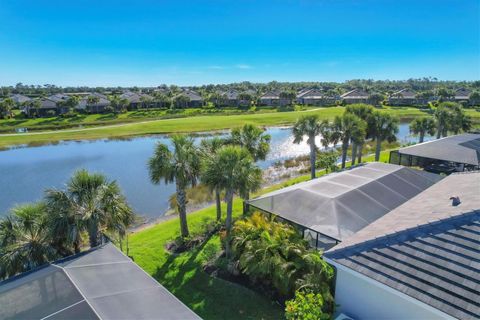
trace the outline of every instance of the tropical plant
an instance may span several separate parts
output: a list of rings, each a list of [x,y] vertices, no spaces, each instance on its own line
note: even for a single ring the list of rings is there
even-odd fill
[[[436,130],[436,126],[435,121],[433,118],[429,117],[422,117],[414,119],[409,125],[410,133],[420,136],[419,137],[419,143],[420,143],[424,142],[424,138],[426,134],[430,135],[434,135]]]
[[[320,124],[320,128],[319,132],[321,137],[320,141],[324,149],[327,150],[330,145],[331,144],[335,142],[335,136],[334,134],[333,127],[329,122],[328,120],[323,120]]]
[[[368,98],[370,102],[374,105],[380,105],[380,104],[385,98],[385,96],[383,94],[379,93],[371,93]]]
[[[286,301],[285,308],[285,318],[288,320],[327,320],[331,319],[331,315],[323,310],[325,302],[323,297],[321,294],[312,292],[307,290],[297,290],[295,294],[295,298],[290,300]]]
[[[324,295],[326,301],[332,302],[330,291],[330,282],[333,276],[333,270],[321,257],[319,251],[307,248],[307,243],[302,239],[300,234],[291,226],[287,224],[268,219],[263,214],[256,212],[249,217],[236,222],[232,234],[231,240],[234,257],[238,262],[238,266],[243,273],[249,276],[252,281],[260,282],[273,287],[284,297],[291,297],[297,289],[311,289]],[[314,279],[314,283],[309,280]]]
[[[310,147],[310,161],[311,179],[315,179],[315,170],[316,156],[317,148],[315,140],[316,136],[320,134],[322,130],[322,126],[317,115],[307,115],[299,118],[296,122],[293,127],[293,134],[294,138],[293,142],[297,144],[301,143],[304,139],[304,136],[307,136],[307,142]]]
[[[193,138],[185,135],[173,135],[171,139],[174,151],[172,153],[166,144],[158,143],[155,149],[154,154],[149,161],[149,172],[151,180],[154,184],[159,184],[162,180],[167,184],[175,182],[176,186],[177,202],[177,210],[179,215],[181,236],[185,238],[189,236],[189,231],[187,222],[186,209],[187,200],[186,197],[186,187],[195,185],[200,174],[200,155],[198,150],[194,143]]]
[[[320,168],[324,168],[327,174],[329,171],[335,171],[337,167],[336,164],[339,157],[339,153],[334,150],[330,150],[332,151],[322,151],[318,153],[317,167]]]
[[[371,129],[369,127],[369,117],[373,114],[374,109],[371,105],[365,104],[353,104],[347,106],[345,110],[346,113],[350,113],[355,115],[367,123],[365,139],[361,139],[361,137],[356,141],[357,143],[356,153],[358,157],[358,163],[362,162],[364,140],[369,138],[371,133]],[[355,160],[352,156],[352,165]],[[353,148],[352,151],[353,154]]]
[[[374,111],[369,119],[369,127],[371,131],[372,138],[376,141],[375,157],[375,161],[379,161],[380,157],[381,147],[382,142],[385,141],[391,142],[396,141],[396,134],[398,130],[399,121],[397,117],[387,113],[379,111]]]
[[[46,209],[48,213],[48,224],[54,240],[64,248],[68,245],[72,245],[76,253],[80,252],[81,232],[87,231],[91,248],[99,245],[100,236],[102,232],[111,232],[119,235],[121,239],[125,236],[127,229],[134,220],[134,215],[116,181],[109,181],[103,174],[91,173],[85,170],[76,171],[67,184],[66,190],[50,189],[46,191],[45,197]]]
[[[12,115],[12,110],[15,106],[15,104],[14,100],[10,98],[7,98],[2,101],[0,101],[0,118],[10,118]]]
[[[60,256],[53,244],[50,231],[48,232],[47,216],[45,210],[45,205],[41,203],[32,204],[15,207],[9,215],[0,220],[0,280],[22,272],[27,271],[60,257]]]
[[[457,103],[453,102],[443,102],[439,104],[434,113],[434,117],[436,122],[437,130],[437,140],[441,137],[446,137],[450,131],[456,134],[462,131],[467,131],[471,129],[472,123],[471,118],[467,115],[465,113],[461,105]]]
[[[288,100],[288,104],[291,105],[292,105],[296,97],[296,92],[293,90],[284,90],[280,92],[279,97],[282,99]]]
[[[214,157],[220,148],[225,145],[226,140],[219,137],[215,137],[211,139],[203,139],[201,142],[201,147],[202,159]],[[211,190],[213,190],[215,194],[216,205],[216,209],[217,221],[221,221],[221,193],[222,189],[221,182],[221,177],[217,176],[218,177],[211,176],[207,181],[203,175],[203,169],[202,171],[202,182],[209,186]]]
[[[269,134],[265,134],[263,129],[250,124],[246,124],[241,128],[234,128],[231,133],[231,137],[228,139],[229,143],[242,147],[248,150],[252,157],[255,162],[261,160],[265,160],[268,153],[270,149],[270,143],[271,137]],[[249,209],[247,201],[249,200],[250,193],[255,191],[261,186],[253,185],[251,190],[246,189],[242,196],[244,200],[244,206],[243,208],[245,214]]]
[[[256,166],[251,155],[247,149],[237,146],[229,146],[231,145],[220,148],[215,156],[207,158],[204,163],[203,178],[204,182],[209,185],[214,183],[219,187],[225,191],[225,196],[227,204],[226,229],[226,255],[230,258],[230,239],[232,224],[233,198],[234,193],[243,194],[248,190],[252,190],[254,186],[259,186],[262,178],[262,173],[260,168]]]
[[[337,116],[334,120],[334,126],[338,132],[342,142],[342,152],[341,169],[345,168],[346,164],[347,152],[351,141],[355,142],[351,150],[356,150],[356,145],[360,142],[356,139],[359,139],[365,137],[366,123],[358,117],[353,114],[349,113],[344,113],[341,117]]]

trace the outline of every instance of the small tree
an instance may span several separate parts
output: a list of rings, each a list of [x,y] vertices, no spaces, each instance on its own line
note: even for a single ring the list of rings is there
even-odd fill
[[[312,292],[307,290],[298,290],[295,294],[295,298],[287,301],[286,300],[285,317],[288,320],[327,320],[331,319],[331,315],[323,311],[324,307],[324,300],[321,294]]]
[[[426,134],[430,135],[434,135],[436,127],[434,119],[430,117],[421,117],[415,119],[411,122],[409,127],[412,134],[420,136],[419,137],[419,143],[422,143]]]
[[[305,136],[307,136],[307,142],[310,147],[310,157],[311,175],[311,179],[315,179],[315,171],[316,155],[317,149],[315,141],[316,136],[320,134],[321,130],[321,123],[320,123],[317,115],[307,115],[302,117],[298,119],[293,128],[294,143],[298,144],[302,142]]]
[[[399,131],[398,126],[399,120],[394,116],[390,114],[384,112],[378,111],[374,111],[372,115],[369,119],[369,126],[372,131],[372,136],[376,142],[375,157],[375,161],[379,161],[380,157],[381,147],[381,142],[386,141],[391,142],[396,141],[396,133]]]
[[[334,150],[331,151],[323,151],[318,153],[317,167],[320,168],[324,168],[326,171],[327,174],[330,171],[335,171],[337,167],[336,166],[339,156],[338,152]]]
[[[12,109],[14,108],[15,104],[15,103],[12,98],[7,98],[2,101],[0,101],[0,118],[10,118],[12,115]]]

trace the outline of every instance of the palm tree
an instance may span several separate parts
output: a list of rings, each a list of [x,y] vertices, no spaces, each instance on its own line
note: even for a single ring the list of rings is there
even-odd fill
[[[297,144],[301,143],[306,135],[308,137],[307,142],[310,147],[310,159],[311,179],[315,179],[315,171],[316,155],[317,149],[315,141],[316,136],[321,133],[322,127],[317,115],[306,115],[308,116],[303,116],[298,119],[293,128],[293,132],[294,138],[293,142]]]
[[[346,106],[345,112],[351,113],[355,115],[367,123],[366,132],[364,139],[357,139],[357,147],[355,152],[358,154],[358,163],[362,162],[363,145],[365,139],[369,138],[371,130],[368,125],[369,123],[369,118],[372,114],[374,109],[371,105],[363,104],[354,104]],[[352,161],[356,161],[353,158]],[[353,148],[352,151],[353,154]]]
[[[57,243],[65,243],[73,245],[75,252],[80,252],[81,232],[85,230],[89,236],[90,247],[98,246],[101,232],[106,231],[118,233],[121,239],[129,226],[133,221],[134,215],[116,181],[109,181],[104,175],[95,173],[91,174],[85,170],[76,171],[67,184],[66,190],[48,189],[45,198],[47,210],[49,214],[49,225]]]
[[[332,125],[330,124],[328,120],[323,120],[320,124],[320,131],[321,139],[320,141],[322,145],[325,150],[328,149],[329,145],[334,142],[335,136],[334,138],[334,133]]]
[[[398,128],[399,120],[394,116],[390,114],[384,112],[378,111],[374,111],[371,116],[369,126],[372,131],[372,137],[376,140],[375,161],[379,161],[380,158],[381,144],[384,140],[390,142],[396,141],[396,133],[398,132]]]
[[[436,122],[437,129],[437,133],[436,138],[438,139],[442,137],[443,136],[447,136],[448,130],[448,121],[450,120],[451,116],[449,108],[449,104],[443,103],[436,108],[436,109],[434,113],[434,117]]]
[[[6,278],[42,265],[48,262],[60,257],[52,243],[51,233],[47,232],[47,222],[44,203],[36,203],[17,207],[13,209],[10,215],[0,220],[0,279]]]
[[[232,225],[232,221],[233,199],[234,193],[243,193],[247,190],[251,190],[253,186],[260,184],[262,177],[261,169],[255,165],[254,161],[250,153],[244,148],[237,146],[223,146],[214,157],[210,157],[206,159],[205,164],[204,179],[207,181],[216,181],[221,188],[225,190],[226,194],[227,209],[226,226],[227,233],[226,250],[227,257],[230,257],[230,236]]]
[[[435,134],[436,127],[434,119],[430,117],[421,117],[415,119],[410,123],[409,127],[412,134],[419,135],[419,143],[420,143],[424,142],[424,138],[426,134],[431,135]]]
[[[225,139],[219,137],[215,137],[211,139],[205,139],[201,141],[201,146],[202,158],[205,159],[210,157],[214,157],[220,148],[226,143]],[[205,180],[202,174],[202,181],[212,189],[215,191],[217,222],[221,220],[221,192],[222,190],[220,185],[219,185],[221,177],[216,177],[216,179]],[[212,176],[208,178],[213,178]]]
[[[156,147],[153,155],[149,161],[149,171],[151,180],[154,184],[158,184],[162,180],[166,184],[175,182],[176,186],[177,208],[179,214],[181,237],[189,237],[189,232],[186,213],[186,188],[195,185],[200,173],[200,157],[198,149],[194,144],[193,138],[185,135],[173,135],[171,139],[173,144],[173,153],[169,150],[167,145],[159,143]]]
[[[337,116],[334,120],[334,125],[337,129],[341,138],[342,144],[342,160],[341,169],[345,168],[346,164],[346,160],[348,148],[353,136],[354,138],[354,145],[352,148],[352,158],[354,157],[353,149],[356,149],[356,143],[361,142],[357,136],[365,137],[365,131],[366,123],[358,117],[353,114],[349,113],[344,113],[342,117]]]
[[[249,152],[255,162],[261,160],[265,160],[268,153],[270,149],[270,143],[271,137],[269,134],[265,134],[263,129],[250,124],[246,124],[241,128],[233,128],[230,139],[230,143],[246,148]],[[248,189],[243,192],[242,197],[245,200],[243,204],[243,212],[245,215],[247,211],[248,213],[249,207],[247,202],[250,196],[250,192],[256,191],[260,186],[252,186],[252,190],[248,190]]]

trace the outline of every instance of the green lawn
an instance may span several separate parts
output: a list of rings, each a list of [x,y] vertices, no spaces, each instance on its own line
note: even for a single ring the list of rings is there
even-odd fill
[[[224,280],[210,277],[202,268],[206,261],[211,260],[221,249],[220,238],[216,234],[203,245],[188,252],[176,255],[169,254],[165,249],[165,244],[179,235],[179,222],[177,217],[129,235],[129,242],[130,254],[138,264],[194,311],[203,318],[208,319],[283,319],[283,308],[261,295],[246,288]],[[203,232],[207,224],[215,220],[215,207],[211,206],[188,215],[188,221],[191,233],[196,234]],[[304,175],[264,189],[258,194],[265,193],[297,183],[308,180],[310,175]],[[241,200],[235,198],[234,205],[234,216],[238,218],[241,214],[242,206]],[[388,161],[389,151],[383,151],[380,161],[384,162]],[[373,155],[364,157],[364,161],[373,161]],[[319,175],[325,174],[323,170],[318,172]]]
[[[33,145],[39,145],[62,140],[78,140],[135,136],[179,132],[189,132],[204,131],[226,129],[241,126],[246,123],[250,123],[261,126],[288,125],[296,121],[301,114],[317,114],[324,119],[332,119],[334,116],[342,114],[344,107],[330,107],[332,108],[314,109],[298,112],[274,112],[236,115],[219,115],[197,116],[184,118],[155,120],[112,126],[107,126],[84,129],[71,129],[45,132],[40,133],[36,132],[27,134],[6,135],[0,136],[0,148],[9,146],[22,144]],[[413,118],[426,113],[416,108],[389,108],[388,111],[404,119]]]

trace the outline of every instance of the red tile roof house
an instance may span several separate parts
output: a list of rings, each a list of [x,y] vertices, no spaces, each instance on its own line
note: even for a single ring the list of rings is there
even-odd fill
[[[335,301],[338,306],[337,312],[347,317],[355,319],[480,319],[480,171],[464,173],[452,174],[368,225],[325,253],[323,258],[336,268],[335,289]]]
[[[344,102],[348,104],[363,103],[369,103],[369,93],[361,89],[354,89],[341,95],[340,97]]]

